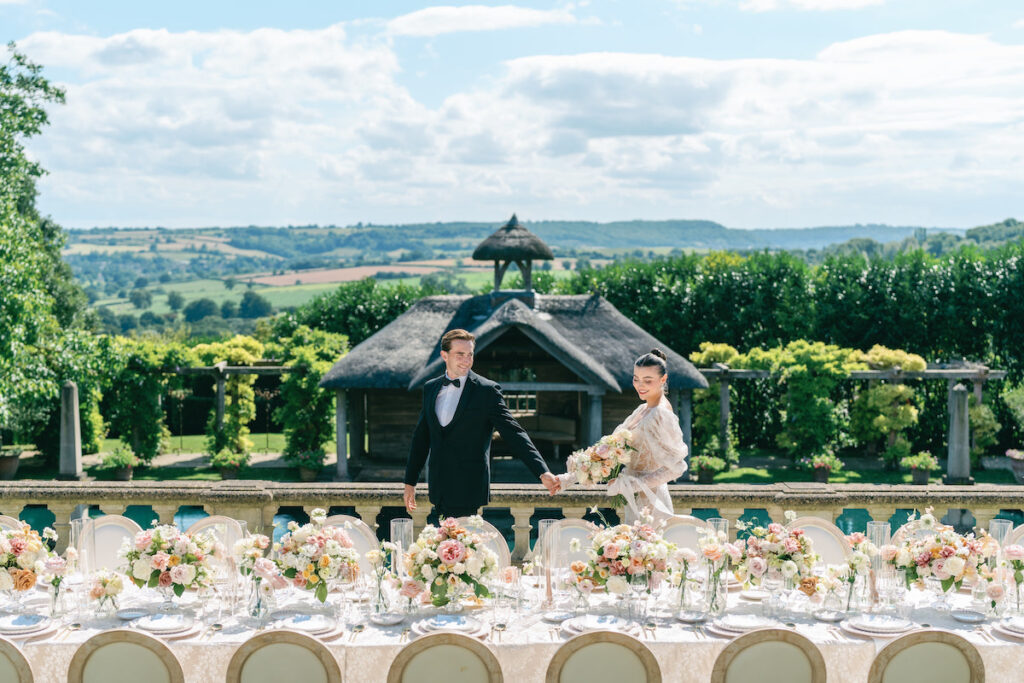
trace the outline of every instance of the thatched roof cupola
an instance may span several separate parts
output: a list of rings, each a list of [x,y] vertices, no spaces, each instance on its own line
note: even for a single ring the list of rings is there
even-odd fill
[[[494,291],[499,292],[505,272],[511,263],[516,263],[522,275],[524,291],[532,293],[532,261],[537,259],[550,260],[554,258],[552,250],[538,237],[520,224],[514,213],[509,221],[486,239],[477,247],[472,256],[473,260],[494,260]]]

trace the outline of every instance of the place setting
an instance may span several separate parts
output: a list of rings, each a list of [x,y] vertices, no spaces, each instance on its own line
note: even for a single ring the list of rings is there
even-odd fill
[[[412,636],[416,637],[440,633],[455,633],[481,639],[487,637],[491,630],[481,619],[461,614],[449,614],[445,613],[422,619],[413,622],[410,627]]]

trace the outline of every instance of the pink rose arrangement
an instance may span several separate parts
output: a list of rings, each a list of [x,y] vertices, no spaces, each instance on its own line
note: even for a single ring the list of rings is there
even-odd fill
[[[120,574],[103,569],[93,573],[90,580],[88,597],[92,600],[98,602],[100,607],[108,607],[117,610],[117,597],[123,590],[124,585]]]
[[[478,516],[470,517],[465,528],[454,518],[444,518],[438,526],[426,525],[404,556],[406,570],[411,581],[426,587],[421,600],[429,599],[434,606],[446,606],[462,587],[470,589],[477,598],[491,597],[483,581],[497,573],[497,555],[485,545],[486,535],[481,532],[472,532],[467,527],[478,527],[483,520]],[[408,580],[402,588],[411,592],[412,586]]]
[[[51,528],[46,528],[42,536],[28,525],[23,523],[19,529],[0,531],[0,591],[23,591],[34,587],[39,576],[45,572],[46,563],[50,557],[49,542],[56,540],[56,534]]]
[[[278,552],[278,562],[285,577],[291,580],[296,587],[314,591],[315,598],[323,604],[328,596],[328,583],[334,581],[352,581],[359,573],[359,554],[345,529],[335,526],[326,526],[326,511],[318,508],[312,511],[309,523],[300,526],[294,521],[288,524],[289,532],[282,537],[280,544],[274,547]]]
[[[614,526],[599,527],[592,533],[587,562],[579,561],[570,566],[573,582],[580,591],[588,593],[598,586],[605,586],[610,594],[621,594],[626,592],[630,583],[642,582],[647,584],[668,572],[670,558],[675,550],[674,544],[667,543],[646,517],[631,525],[621,524]]]
[[[884,546],[880,551],[881,557],[899,569],[904,569],[908,586],[914,583],[923,586],[925,578],[932,577],[939,581],[943,592],[947,592],[954,588],[959,589],[966,578],[975,579],[979,562],[983,556],[984,540],[974,538],[973,534],[962,535],[954,531],[952,527],[938,524],[928,509],[921,519],[921,529],[935,532],[919,538],[910,537],[893,548]]]
[[[811,576],[818,556],[814,551],[812,542],[802,529],[788,527],[775,521],[765,526],[752,526],[741,521],[737,525],[737,529],[749,531],[747,538],[736,542],[735,546],[740,550],[740,557],[734,557],[734,573],[738,581],[746,585],[759,585],[769,569],[778,570],[784,578],[797,580]],[[795,514],[787,510],[786,515],[787,520],[795,519]]]
[[[209,562],[218,549],[213,533],[199,533],[191,537],[172,525],[162,525],[139,532],[131,543],[126,543],[119,552],[125,563],[122,572],[138,587],[171,589],[174,595],[179,597],[187,590],[195,590],[212,586],[213,571]]]

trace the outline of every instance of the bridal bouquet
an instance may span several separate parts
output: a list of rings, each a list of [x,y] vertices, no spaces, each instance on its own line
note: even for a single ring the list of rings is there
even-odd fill
[[[283,536],[277,549],[284,576],[292,581],[296,587],[314,591],[314,595],[321,603],[325,602],[328,594],[328,582],[334,580],[351,581],[359,574],[359,554],[347,532],[341,527],[325,526],[326,512],[322,509],[314,509],[308,523],[300,526],[295,521],[288,524],[289,533]]]
[[[592,537],[590,546],[587,550],[588,562],[576,561],[570,567],[574,582],[581,592],[588,593],[598,586],[605,586],[610,594],[621,594],[627,592],[630,584],[642,583],[647,586],[654,574],[668,572],[670,559],[675,549],[675,545],[665,541],[648,521],[642,520],[632,525],[621,524],[597,530]]]
[[[209,588],[215,575],[209,561],[214,554],[216,541],[212,534],[201,533],[191,537],[172,525],[161,525],[138,532],[132,542],[126,541],[119,554],[126,561],[122,570],[137,587],[170,589],[178,598],[188,589]]]
[[[749,527],[742,522],[737,522],[737,529],[747,529],[750,533],[744,542],[737,542],[742,554],[735,567],[735,574],[738,580],[747,585],[760,585],[763,576],[770,569],[778,569],[783,577],[797,579],[811,575],[817,556],[813,549],[810,538],[799,528],[791,529],[781,524],[773,522],[766,527],[758,526]],[[788,520],[795,518],[792,512],[787,511],[786,516]]]
[[[438,526],[426,525],[405,555],[405,564],[409,577],[413,581],[429,587],[431,603],[435,606],[444,606],[456,600],[462,587],[471,587],[475,596],[479,598],[490,597],[490,593],[482,581],[497,573],[497,555],[485,545],[483,535],[470,532],[454,518],[444,518]],[[474,516],[469,519],[468,527],[479,517]]]
[[[34,587],[40,574],[44,572],[49,553],[47,541],[56,539],[56,534],[48,527],[42,537],[27,524],[23,524],[19,529],[7,530],[0,533],[0,591],[25,591]]]
[[[897,545],[885,545],[879,550],[882,558],[899,569],[905,569],[907,585],[916,582],[923,585],[924,579],[931,577],[939,581],[943,592],[947,592],[955,586],[958,590],[966,577],[977,576],[977,567],[982,555],[982,543],[974,538],[973,534],[962,535],[954,531],[952,527],[936,524],[929,511],[921,517],[921,528],[934,529],[935,534],[924,538],[910,538]]]
[[[629,464],[632,454],[636,449],[631,445],[632,433],[624,429],[602,437],[597,443],[586,449],[574,452],[567,458],[567,472],[573,475],[580,484],[604,484],[617,478],[624,467]],[[626,502],[622,496],[617,496],[614,505],[621,505]]]

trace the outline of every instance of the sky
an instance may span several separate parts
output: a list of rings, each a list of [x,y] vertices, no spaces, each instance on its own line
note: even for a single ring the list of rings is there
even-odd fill
[[[741,229],[866,223],[967,228],[1024,215],[1024,3],[1016,0],[610,0],[452,5],[373,0],[303,2],[0,0],[0,39],[13,42],[67,91],[67,104],[50,108],[51,126],[27,147],[50,173],[40,183],[39,208],[67,227],[120,226],[343,225],[468,220],[501,223],[514,211],[524,220],[708,219]]]

